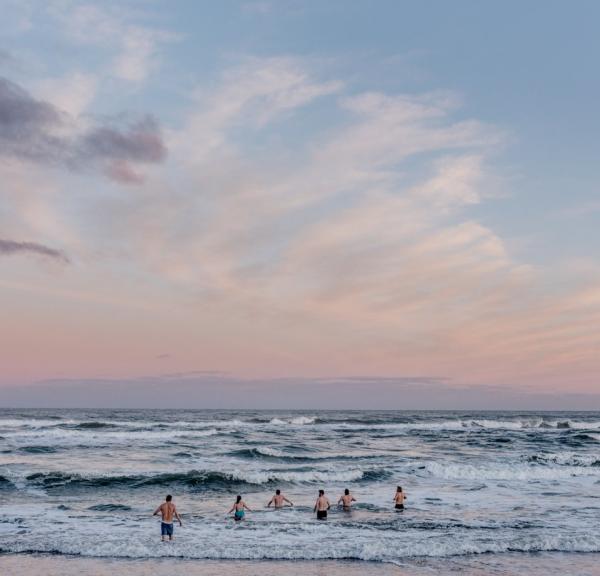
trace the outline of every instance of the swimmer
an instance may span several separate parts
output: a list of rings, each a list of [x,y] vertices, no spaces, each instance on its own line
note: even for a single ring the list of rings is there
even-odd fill
[[[242,499],[242,495],[237,495],[236,501],[232,507],[228,512],[229,513],[234,512],[234,520],[237,522],[243,520],[245,515],[245,510],[252,511],[245,503]]]
[[[327,520],[327,512],[331,506],[329,500],[325,496],[324,490],[319,490],[319,495],[317,499],[314,507],[314,511],[316,512],[318,520]]]
[[[397,486],[397,491],[395,495],[393,500],[395,504],[395,509],[398,510],[404,510],[404,501],[406,497],[404,492],[403,491],[401,486]]]
[[[289,506],[293,506],[292,502],[284,496],[281,493],[280,489],[277,489],[274,495],[266,506],[269,507],[273,504],[275,509],[280,509],[284,507],[286,502]]]
[[[154,515],[161,514],[161,541],[166,541],[166,537],[169,536],[169,541],[173,540],[173,534],[174,530],[173,523],[173,518],[176,518],[179,522],[180,526],[182,526],[182,522],[178,512],[174,503],[172,503],[172,495],[167,495],[164,503],[157,507],[153,514]]]
[[[345,488],[344,495],[342,495],[338,501],[338,507],[341,503],[343,510],[348,512],[351,511],[352,502],[356,502],[356,500],[350,493],[349,489]]]

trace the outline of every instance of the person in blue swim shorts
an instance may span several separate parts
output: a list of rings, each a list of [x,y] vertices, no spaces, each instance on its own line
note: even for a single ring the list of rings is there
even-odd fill
[[[175,505],[172,501],[172,497],[170,494],[166,496],[165,502],[158,506],[153,515],[161,514],[161,540],[166,541],[167,536],[170,542],[174,539],[173,532],[174,534],[173,523],[175,517],[181,526],[182,526],[181,518],[177,510]]]

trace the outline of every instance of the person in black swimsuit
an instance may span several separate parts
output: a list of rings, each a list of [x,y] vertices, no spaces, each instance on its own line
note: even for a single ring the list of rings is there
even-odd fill
[[[404,501],[406,497],[404,492],[403,491],[401,486],[397,486],[397,491],[394,498],[395,505],[395,509],[398,510],[404,510]]]
[[[327,512],[330,508],[330,504],[329,500],[325,496],[324,490],[319,490],[319,495],[317,499],[314,507],[314,511],[316,512],[318,520],[327,520]]]

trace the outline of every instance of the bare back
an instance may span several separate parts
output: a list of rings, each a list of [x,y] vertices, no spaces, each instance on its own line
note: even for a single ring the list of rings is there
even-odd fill
[[[353,501],[355,500],[352,495],[348,494],[350,495],[343,495],[340,499],[344,508],[348,508],[348,510],[351,506]]]
[[[164,502],[159,508],[161,516],[163,522],[169,524],[173,523],[173,519],[176,512],[176,506],[171,502]]]
[[[324,496],[320,496],[317,500],[316,504],[315,508],[316,507],[317,511],[326,511],[330,507],[330,503],[328,499]]]

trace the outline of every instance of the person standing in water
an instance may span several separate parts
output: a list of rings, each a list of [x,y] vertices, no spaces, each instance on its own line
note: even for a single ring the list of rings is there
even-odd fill
[[[344,495],[342,495],[338,501],[338,507],[341,503],[344,511],[349,512],[351,511],[352,502],[356,502],[356,500],[350,493],[349,489],[345,488]]]
[[[165,502],[158,506],[153,515],[161,514],[161,541],[166,541],[167,535],[172,542],[174,529],[173,524],[173,519],[176,518],[179,522],[180,526],[182,526],[182,522],[175,505],[172,501],[172,497],[170,494],[166,496]]]
[[[404,510],[404,501],[406,497],[401,486],[398,486],[397,489],[395,496],[393,500],[395,504],[395,509],[398,510]]]
[[[292,502],[284,496],[281,493],[280,489],[277,489],[274,495],[266,506],[269,507],[273,504],[276,509],[280,509],[284,507],[287,502],[289,506],[293,506]]]
[[[236,501],[228,513],[234,512],[234,520],[237,522],[243,520],[245,514],[245,510],[252,511],[245,503],[242,499],[242,495],[237,495]]]
[[[327,513],[331,506],[329,500],[325,496],[324,490],[319,490],[319,495],[317,499],[314,507],[314,511],[316,512],[318,520],[327,520]]]

